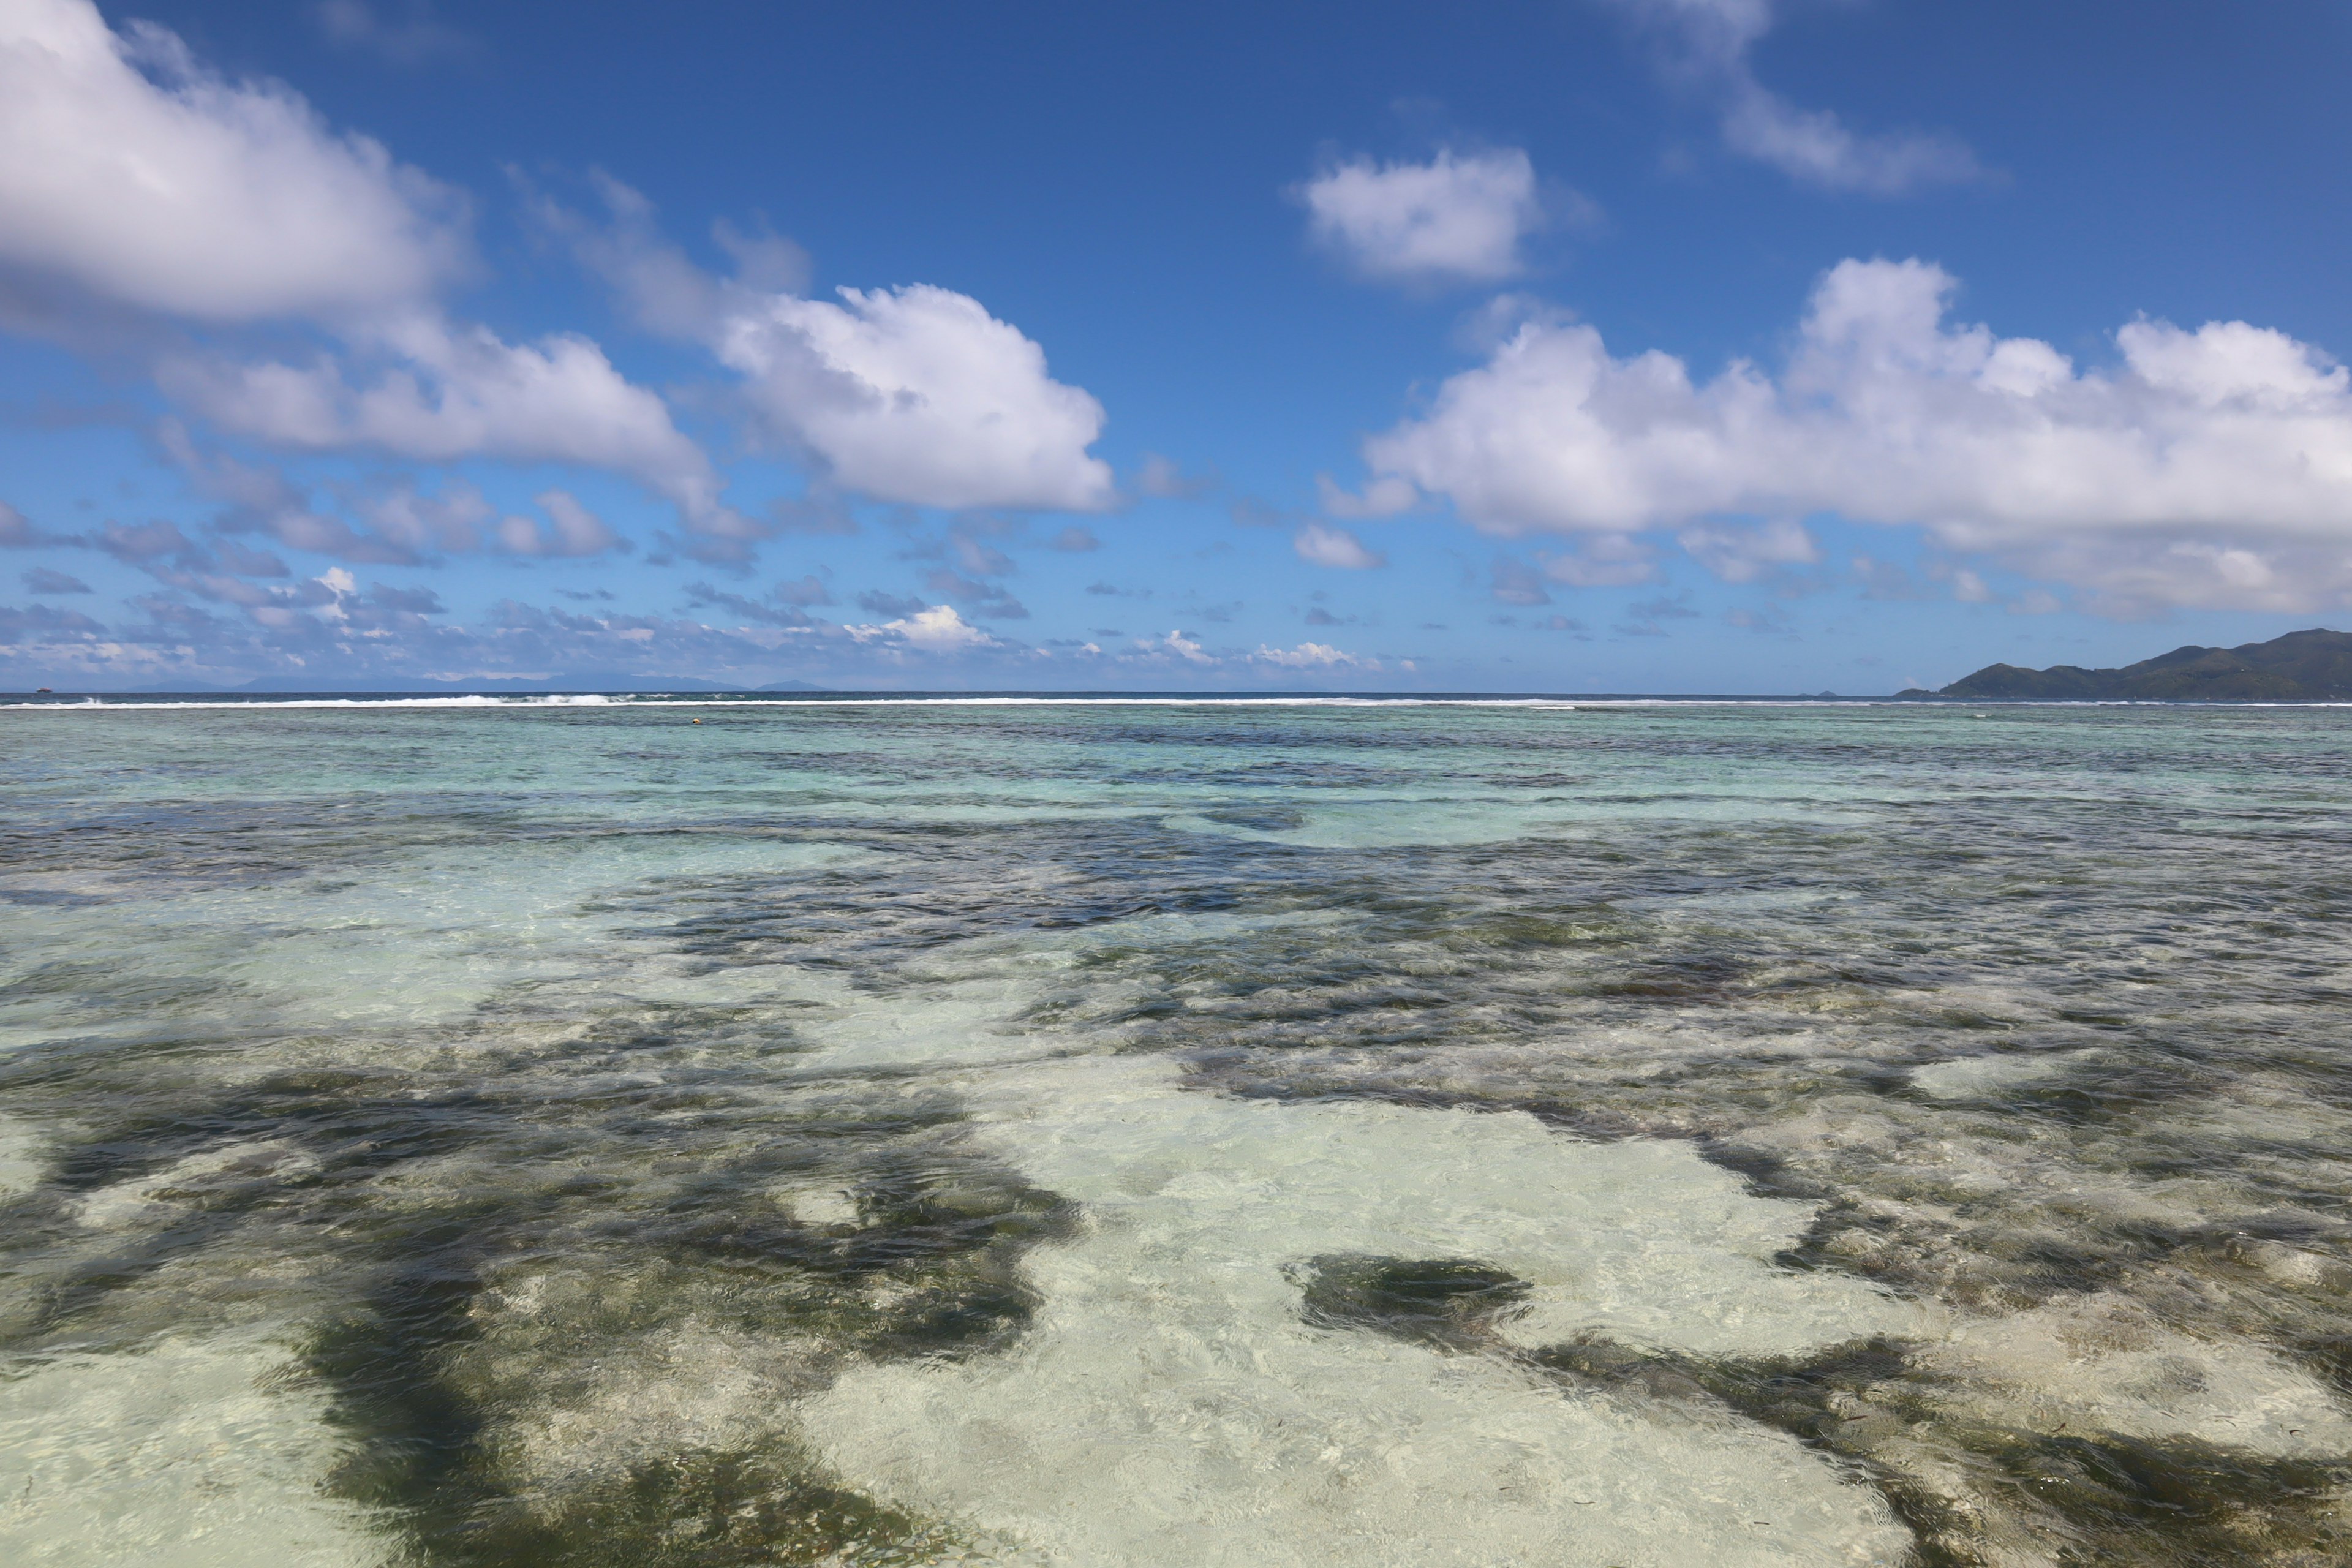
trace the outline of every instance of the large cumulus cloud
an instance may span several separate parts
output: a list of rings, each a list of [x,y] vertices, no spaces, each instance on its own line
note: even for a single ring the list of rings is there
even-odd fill
[[[0,8],[0,264],[17,273],[142,309],[218,322],[362,310],[424,296],[465,265],[467,251],[456,195],[364,137],[332,132],[297,94],[276,85],[229,82],[202,69],[173,34],[142,24],[116,35],[88,0],[11,0]]]
[[[1846,260],[1822,278],[1780,374],[1742,361],[1703,381],[1680,359],[1654,351],[1617,358],[1592,326],[1555,318],[1528,321],[1481,364],[1444,382],[1425,412],[1367,441],[1363,456],[1375,481],[1446,497],[1469,522],[1497,535],[1555,531],[1619,540],[1651,530],[1685,530],[1699,554],[1736,561],[1804,559],[1793,521],[1823,512],[1863,522],[1921,525],[1949,550],[1984,553],[2034,574],[2086,587],[2118,610],[2189,604],[2305,611],[2352,592],[2352,384],[2321,352],[2276,331],[2231,321],[2189,329],[2141,319],[2116,332],[2116,363],[2082,368],[2047,343],[1949,320],[1953,278],[1924,261]],[[1764,521],[1744,535],[1720,525],[1738,517]]]
[[[997,507],[1089,510],[1106,508],[1117,499],[1110,468],[1087,450],[1103,427],[1105,411],[1088,393],[1052,379],[1040,345],[966,295],[939,287],[915,285],[893,289],[839,290],[837,302],[778,293],[744,300],[721,321],[716,340],[720,359],[743,374],[752,399],[778,433],[816,456],[839,484],[879,500],[953,509]]]

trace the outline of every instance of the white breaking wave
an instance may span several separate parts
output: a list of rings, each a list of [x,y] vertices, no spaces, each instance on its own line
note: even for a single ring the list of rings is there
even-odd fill
[[[178,710],[277,710],[410,708],[421,709],[592,706],[617,705],[634,700],[625,695],[593,693],[558,693],[518,695],[461,694],[457,695],[369,698],[261,698],[245,700],[109,701],[97,695],[74,702],[18,702],[0,704],[0,708],[59,712]]]

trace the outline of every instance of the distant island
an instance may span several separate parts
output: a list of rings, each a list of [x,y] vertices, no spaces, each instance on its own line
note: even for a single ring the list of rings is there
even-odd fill
[[[1996,662],[1936,691],[1914,689],[1897,694],[1907,699],[2085,700],[2223,701],[2263,700],[2321,701],[2352,700],[2352,634],[2321,628],[2290,633],[2270,641],[2226,648],[2187,646],[2121,668],[2089,669],[2063,665],[2038,670]]]

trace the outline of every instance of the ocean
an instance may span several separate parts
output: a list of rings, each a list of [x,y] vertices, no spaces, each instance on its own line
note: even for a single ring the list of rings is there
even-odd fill
[[[52,703],[0,707],[0,1560],[20,1564],[529,1565],[808,1564],[1326,1565],[2314,1564],[2352,1562],[2351,710],[1856,703],[519,699]]]

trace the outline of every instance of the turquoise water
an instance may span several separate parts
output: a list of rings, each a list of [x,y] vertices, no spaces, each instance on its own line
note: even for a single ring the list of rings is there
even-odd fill
[[[2352,1561],[2352,1058],[2346,1041],[2352,714],[2336,709],[610,701],[0,709],[0,1560],[19,1563],[325,1564],[2305,1564]]]

